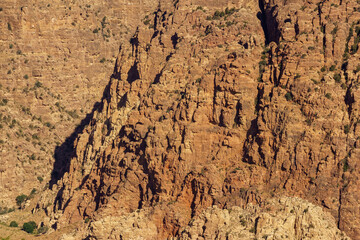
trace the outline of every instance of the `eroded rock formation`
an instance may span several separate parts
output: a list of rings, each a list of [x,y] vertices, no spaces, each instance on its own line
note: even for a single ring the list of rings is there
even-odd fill
[[[156,238],[162,239],[188,233],[200,234],[197,228],[185,228],[191,219],[204,219],[205,209],[215,205],[219,208],[245,207],[249,204],[264,204],[268,197],[286,195],[300,197],[322,207],[335,218],[337,226],[353,239],[359,239],[360,233],[359,200],[359,111],[358,88],[360,69],[358,47],[360,40],[360,4],[355,1],[221,1],[168,1],[164,0],[143,25],[139,26],[130,41],[122,43],[113,74],[99,106],[93,113],[89,124],[77,138],[74,151],[63,178],[58,183],[57,198],[53,209],[57,227],[86,219],[95,233],[100,221],[107,219],[112,224],[117,221],[128,224],[126,217],[140,209],[149,209],[150,229],[156,228]],[[300,232],[293,236],[305,236],[308,232]]]

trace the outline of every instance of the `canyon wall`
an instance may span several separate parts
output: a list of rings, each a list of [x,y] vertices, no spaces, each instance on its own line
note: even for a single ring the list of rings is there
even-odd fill
[[[179,235],[179,230],[208,207],[215,205],[221,208],[259,204],[273,196],[298,196],[322,207],[333,215],[339,228],[355,239],[359,237],[359,191],[358,187],[359,139],[358,85],[360,72],[358,46],[360,38],[359,3],[350,1],[223,1],[220,6],[207,2],[187,1],[160,1],[158,9],[136,30],[130,41],[121,43],[114,71],[100,104],[94,111],[88,125],[76,139],[72,155],[59,184],[55,207],[57,226],[87,219],[91,222],[111,216],[122,216],[144,208],[152,208],[149,217],[155,225],[158,239]]]
[[[251,237],[276,236],[276,231],[263,231],[256,225],[262,217],[249,206],[265,207],[269,199],[278,199],[285,196],[305,199],[326,212],[329,224],[309,219],[303,207],[275,218],[266,217],[261,226],[266,227],[267,221],[278,225],[279,219],[297,219],[295,223],[289,220],[289,228],[308,230],[294,233],[294,237],[323,237],[360,239],[359,185],[359,82],[360,2],[351,0],[250,0],[196,1],[192,0],[126,1],[109,1],[102,3],[95,1],[58,1],[50,2],[29,1],[5,2],[1,8],[1,55],[0,64],[3,71],[0,91],[1,135],[1,204],[15,205],[15,197],[34,188],[45,188],[34,212],[44,209],[53,228],[58,232],[71,225],[80,225],[77,238],[99,239],[118,238],[133,234],[134,238],[145,233],[153,239],[207,237],[216,233],[200,231],[205,228],[214,229],[211,222],[214,214],[224,220],[252,213],[258,217],[246,220],[257,226],[240,228],[219,226],[220,239],[229,232]],[[282,208],[282,204],[309,204],[292,200],[272,200],[271,206]],[[331,230],[315,233],[312,228],[328,225]],[[322,218],[319,208],[311,207],[318,219]],[[303,217],[307,219],[305,225],[296,225]]]

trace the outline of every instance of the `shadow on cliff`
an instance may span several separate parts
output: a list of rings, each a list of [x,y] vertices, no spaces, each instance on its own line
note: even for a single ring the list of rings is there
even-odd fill
[[[75,141],[83,131],[86,126],[90,124],[95,111],[101,112],[103,107],[103,100],[110,100],[110,89],[111,79],[115,79],[120,80],[120,73],[117,68],[117,66],[119,63],[119,59],[116,60],[114,67],[113,72],[108,83],[105,88],[100,102],[95,103],[91,112],[87,114],[85,118],[81,120],[80,124],[75,128],[72,134],[68,137],[66,139],[60,146],[55,146],[54,157],[55,161],[53,165],[53,169],[51,174],[51,178],[49,184],[49,188],[52,189],[53,185],[57,183],[64,175],[65,173],[69,171],[71,159],[76,156],[75,145]],[[122,50],[120,45],[119,52]]]
[[[86,126],[90,124],[95,111],[101,112],[103,107],[103,101],[109,98],[110,80],[103,92],[103,95],[100,102],[95,103],[91,112],[87,114],[85,118],[81,120],[80,124],[75,128],[72,134],[68,137],[66,139],[60,146],[55,146],[54,157],[55,161],[53,165],[53,169],[51,173],[51,178],[49,184],[49,188],[52,189],[53,185],[57,183],[64,175],[65,173],[69,171],[71,159],[76,156],[75,141],[83,131]],[[117,73],[114,72],[111,78],[117,78]]]
[[[93,116],[94,112],[100,110],[102,103],[96,102],[93,107],[91,113],[88,113],[85,118],[81,120],[80,124],[76,127],[72,134],[68,137],[66,139],[61,145],[55,147],[54,156],[55,161],[53,165],[53,169],[51,173],[51,178],[49,184],[50,189],[52,189],[53,185],[64,176],[65,173],[69,171],[71,157],[72,159],[75,155],[75,148],[74,143],[75,141],[85,128],[90,122]]]

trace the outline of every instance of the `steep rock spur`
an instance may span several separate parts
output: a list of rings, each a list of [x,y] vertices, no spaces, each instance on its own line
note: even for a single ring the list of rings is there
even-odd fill
[[[333,2],[329,1],[239,1],[234,6],[229,2],[161,1],[157,10],[144,18],[144,25],[139,27],[131,40],[121,46],[115,69],[99,108],[94,112],[89,124],[75,141],[74,156],[69,164],[69,170],[58,184],[59,190],[53,211],[61,214],[58,224],[90,219],[90,236],[95,236],[96,226],[101,219],[121,217],[140,209],[148,209],[145,218],[150,219],[158,239],[178,235],[180,229],[206,208],[215,205],[226,208],[254,203],[261,204],[268,198],[278,195],[297,196],[323,206],[337,219],[338,227],[356,239],[360,234],[358,208],[360,199],[358,185],[359,142],[358,89],[359,74],[357,46],[360,34],[359,14],[355,9],[360,6],[352,1]]]

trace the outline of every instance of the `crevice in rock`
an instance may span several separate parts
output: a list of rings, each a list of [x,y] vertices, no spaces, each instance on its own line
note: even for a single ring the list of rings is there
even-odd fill
[[[294,26],[295,34],[295,39],[297,40],[299,33],[300,33],[298,21],[297,21]]]
[[[242,109],[243,111],[242,107],[243,108],[241,103],[239,100],[236,105],[236,112],[234,120],[234,122],[237,126],[241,125],[241,114],[240,116]]]
[[[138,69],[138,64],[136,60],[130,69],[129,68],[127,80],[130,84],[131,83],[135,81],[135,80],[140,79],[140,75]]]
[[[176,32],[171,38],[172,44],[173,44],[173,48],[176,49],[176,45],[178,44],[180,38],[178,36]]]
[[[153,84],[158,84],[160,80],[161,75],[162,77],[162,72],[161,72],[157,74],[156,75],[154,79]]]
[[[351,91],[352,84],[350,84],[347,89],[345,97],[345,104],[347,105],[347,109],[349,117],[351,117],[352,112],[353,108],[353,104],[355,101],[354,97]]]
[[[264,0],[259,0],[259,4],[260,12],[258,13],[258,17],[261,22],[262,27],[265,35],[266,40],[266,44],[267,46],[270,42],[274,42],[278,44],[281,36],[281,33],[278,27],[278,23],[276,19],[277,15],[277,6],[272,6],[271,4]]]

